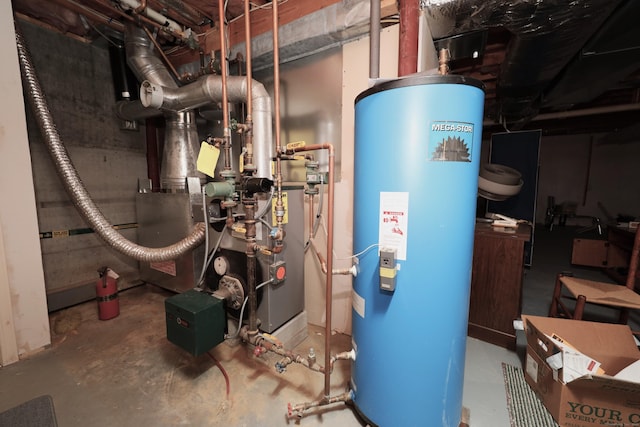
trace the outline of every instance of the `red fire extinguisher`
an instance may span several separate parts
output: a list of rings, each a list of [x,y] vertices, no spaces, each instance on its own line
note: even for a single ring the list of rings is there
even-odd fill
[[[117,283],[118,276],[114,271],[107,267],[106,267],[98,271],[100,275],[100,279],[96,283],[96,297],[98,304],[98,312],[100,320],[108,320],[118,316],[119,314],[119,305]]]

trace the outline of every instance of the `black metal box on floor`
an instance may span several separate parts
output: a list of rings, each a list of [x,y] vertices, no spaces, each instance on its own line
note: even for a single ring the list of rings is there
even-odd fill
[[[196,356],[200,355],[208,351],[223,341],[224,337],[226,321],[224,305],[223,301],[204,292],[200,292],[192,289],[183,293],[167,298],[165,302],[167,337],[169,341]]]

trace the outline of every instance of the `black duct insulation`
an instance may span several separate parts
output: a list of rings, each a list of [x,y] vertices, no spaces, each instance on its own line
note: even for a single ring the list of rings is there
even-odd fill
[[[124,46],[117,44],[109,44],[109,53],[112,76],[113,80],[115,97],[116,101],[131,101],[139,99],[139,86],[135,76],[126,63],[126,55]]]
[[[617,0],[575,0],[570,2],[554,0],[455,0],[449,1],[437,0],[427,0],[425,10],[434,39],[462,33],[497,27],[505,28],[513,34],[507,49],[507,53],[499,74],[497,91],[501,103],[499,115],[508,122],[537,115],[543,91],[579,51],[621,2]]]

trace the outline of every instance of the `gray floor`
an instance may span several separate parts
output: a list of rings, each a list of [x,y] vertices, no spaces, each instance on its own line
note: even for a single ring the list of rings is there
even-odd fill
[[[293,365],[283,374],[276,374],[272,366],[280,357],[269,354],[256,359],[247,346],[218,345],[212,352],[229,374],[231,395],[225,399],[225,382],[221,372],[207,355],[194,358],[166,341],[164,329],[164,290],[147,285],[121,293],[121,316],[106,322],[97,321],[95,303],[86,303],[51,315],[53,343],[51,348],[26,360],[0,369],[0,412],[44,393],[53,396],[59,426],[171,426],[184,425],[273,426],[288,425],[357,427],[362,425],[351,410],[341,405],[334,409],[327,408],[300,421],[285,419],[287,405],[316,400],[322,392],[323,376]],[[470,425],[474,427],[494,427],[509,426],[501,363],[520,364],[524,353],[524,336],[519,332],[517,353],[470,338],[467,351],[463,404],[470,412]],[[557,271],[572,270],[582,277],[608,280],[599,270],[570,266],[571,241],[576,235],[576,228],[565,227],[549,231],[539,228],[536,235],[533,265],[525,272],[523,313],[546,316]],[[338,394],[347,387],[349,363],[337,364],[332,378],[333,392]],[[323,329],[310,327],[309,336],[296,350],[304,355],[310,347],[323,349]],[[334,335],[332,352],[349,350],[350,336]],[[317,351],[318,360],[322,360],[322,353]]]

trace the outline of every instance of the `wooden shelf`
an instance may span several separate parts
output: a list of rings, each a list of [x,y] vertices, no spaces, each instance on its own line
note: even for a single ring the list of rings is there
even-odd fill
[[[531,238],[531,226],[520,224],[516,230],[506,230],[496,229],[487,224],[476,224],[470,301],[468,335],[515,351],[516,336],[512,321],[520,318],[522,303],[522,288],[524,268],[524,244]]]

